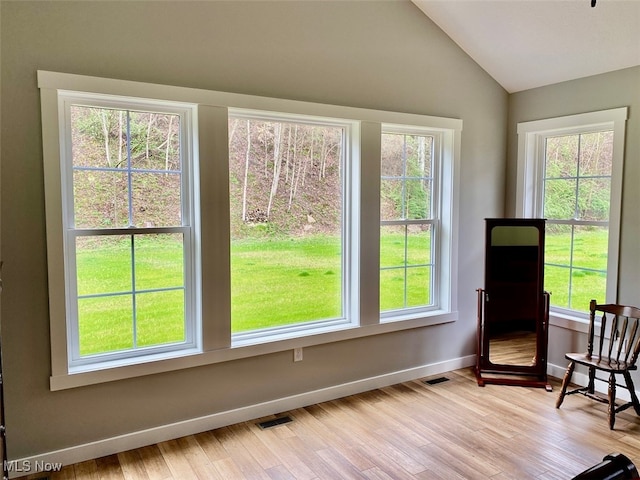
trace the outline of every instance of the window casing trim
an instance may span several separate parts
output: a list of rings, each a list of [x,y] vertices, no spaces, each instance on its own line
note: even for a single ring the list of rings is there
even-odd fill
[[[264,355],[287,351],[297,348],[349,340],[454,322],[458,320],[458,312],[436,311],[418,318],[408,317],[402,321],[386,322],[373,325],[362,325],[358,326],[344,325],[340,328],[334,328],[329,331],[306,332],[306,334],[290,338],[275,339],[264,343],[254,343],[207,351],[197,350],[176,352],[173,356],[149,356],[140,361],[116,361],[102,364],[101,368],[88,371],[83,369],[69,370],[59,374],[52,374],[50,378],[50,390],[55,391],[167,372]]]
[[[354,120],[362,122],[387,123],[401,125],[429,127],[433,129],[450,130],[460,133],[462,129],[462,120],[452,118],[388,111],[275,98],[191,88],[88,76],[39,70],[37,74],[38,86],[41,90],[47,90],[81,92],[87,94],[123,96],[134,98],[212,106],[223,106],[230,109],[234,108],[268,112],[279,112],[295,115]]]

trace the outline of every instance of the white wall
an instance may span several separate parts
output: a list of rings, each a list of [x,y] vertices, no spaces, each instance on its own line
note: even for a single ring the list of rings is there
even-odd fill
[[[506,161],[508,94],[409,1],[283,2],[5,2],[1,2],[2,174],[2,258],[5,263],[2,309],[9,457],[17,459],[239,408],[337,385],[445,362],[475,354],[475,290],[483,284],[484,218],[503,215]],[[458,118],[463,119],[459,235],[459,320],[455,323],[306,348],[304,361],[294,364],[288,352],[56,392],[49,391],[50,364],[41,134],[36,69],[310,101]]]

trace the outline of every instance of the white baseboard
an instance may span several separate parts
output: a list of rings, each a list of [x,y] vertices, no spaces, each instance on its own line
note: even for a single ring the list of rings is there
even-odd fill
[[[561,366],[549,363],[547,365],[547,373],[549,376],[557,378],[561,380],[563,379],[567,366],[568,365]],[[583,380],[578,377],[582,374],[577,373],[579,372],[574,372],[574,377],[575,375],[574,381],[579,380]],[[583,375],[586,380],[587,376]],[[575,382],[580,384],[580,381]]]
[[[145,446],[270,415],[383,387],[415,379],[439,374],[475,365],[476,355],[471,355],[435,364],[431,364],[368,378],[236,409],[134,432],[85,444],[17,459],[12,459],[8,462],[10,469],[10,478],[36,473],[40,469],[72,464]]]

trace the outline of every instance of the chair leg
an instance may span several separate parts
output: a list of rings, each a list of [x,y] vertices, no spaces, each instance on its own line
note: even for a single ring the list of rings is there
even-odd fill
[[[623,373],[624,379],[625,377],[625,382],[630,394],[632,404],[637,415],[640,415],[640,403],[636,394],[634,384],[631,377],[630,373],[628,371]]]
[[[575,368],[575,362],[571,361],[568,366],[565,372],[560,393],[556,402],[556,408],[560,408],[560,407],[563,402],[566,392],[568,386],[571,380],[572,375]]]
[[[608,390],[609,402],[609,407],[608,411],[609,417],[609,426],[612,431],[614,429],[615,417],[615,411],[616,407],[615,403],[616,389],[616,381],[615,374],[611,372],[609,379],[609,386]]]
[[[587,387],[587,391],[590,395],[595,393],[595,377],[596,371],[595,367],[589,367],[589,373],[588,375],[589,379]]]

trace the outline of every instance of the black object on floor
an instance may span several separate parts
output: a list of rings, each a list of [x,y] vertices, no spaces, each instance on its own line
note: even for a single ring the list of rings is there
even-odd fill
[[[603,461],[574,477],[572,480],[626,480],[637,479],[639,476],[638,471],[633,463],[625,456],[619,453],[613,453],[604,457]]]

